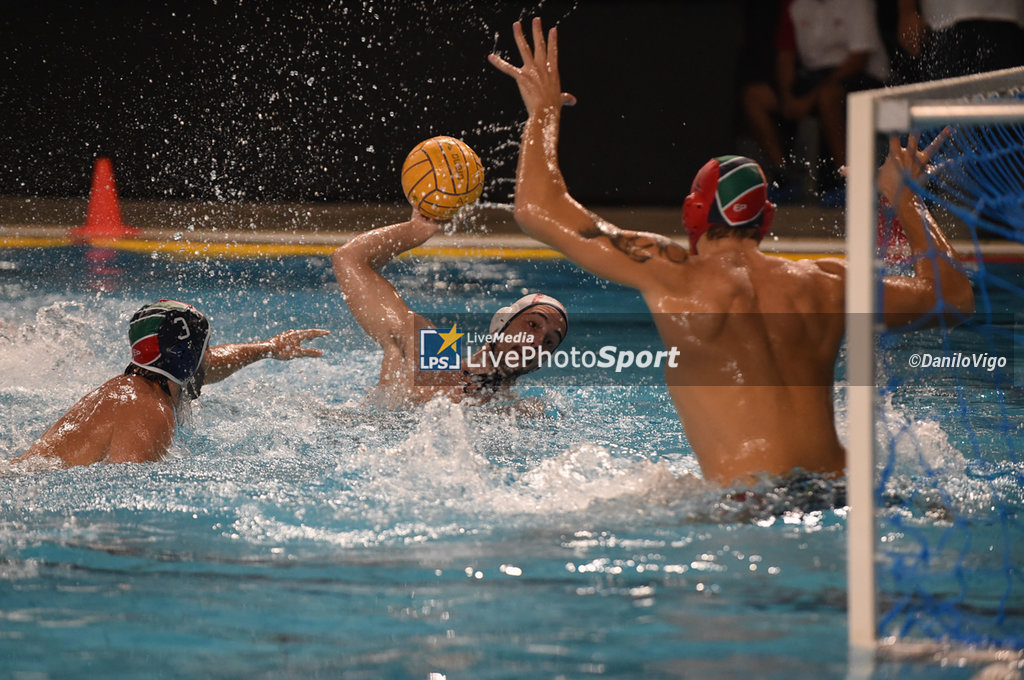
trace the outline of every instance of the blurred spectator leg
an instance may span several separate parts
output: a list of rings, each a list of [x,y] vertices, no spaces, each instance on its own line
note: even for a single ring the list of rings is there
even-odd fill
[[[839,170],[845,165],[846,135],[846,90],[844,84],[826,79],[817,89],[817,107],[821,128],[821,134],[829,157],[822,159],[818,184],[822,203],[826,207],[841,207],[845,199],[844,182]]]
[[[750,133],[764,157],[764,168],[769,180],[769,199],[776,203],[789,203],[801,199],[801,193],[799,183],[795,181],[793,164],[786,162],[785,142],[787,138],[783,131],[790,126],[781,123],[779,113],[779,99],[773,87],[765,82],[751,82],[744,86],[742,94],[742,101],[746,122]]]

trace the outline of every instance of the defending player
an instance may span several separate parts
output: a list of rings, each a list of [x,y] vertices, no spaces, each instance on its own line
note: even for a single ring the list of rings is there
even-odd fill
[[[490,63],[516,80],[528,113],[522,137],[515,195],[515,217],[525,232],[559,250],[588,271],[639,290],[652,313],[664,344],[682,351],[680,366],[665,369],[671,397],[706,479],[721,485],[750,484],[765,476],[785,478],[801,471],[828,476],[843,475],[846,453],[834,430],[833,370],[844,331],[845,262],[837,259],[792,261],[762,254],[758,243],[769,228],[774,206],[767,202],[764,174],[752,160],[731,156],[712,160],[698,172],[684,206],[684,223],[690,234],[691,251],[660,235],[622,230],[585,209],[570,196],[558,165],[557,146],[562,106],[576,101],[560,89],[555,28],[545,38],[539,19],[534,19],[532,51],[518,22],[512,28],[524,66],[517,68],[492,53]],[[905,172],[920,177],[945,135],[920,152],[913,136],[905,149],[892,139],[889,155],[879,172],[879,188],[896,209],[915,255],[934,247],[936,257],[917,257],[914,277],[888,277],[883,284],[885,322],[899,325],[936,311],[953,324],[973,312],[973,292],[954,251],[923,203],[903,186]]]
[[[281,360],[323,356],[320,350],[301,346],[303,341],[327,335],[329,331],[314,329],[286,331],[265,341],[208,347],[210,328],[206,316],[190,305],[169,300],[161,300],[137,310],[131,319],[129,333],[133,358],[123,374],[112,378],[80,400],[36,441],[15,463],[34,457],[57,459],[67,466],[108,462],[113,463],[157,461],[165,455],[172,441],[179,410],[185,402],[198,398],[204,384],[221,381],[241,368],[259,360],[269,358]]]

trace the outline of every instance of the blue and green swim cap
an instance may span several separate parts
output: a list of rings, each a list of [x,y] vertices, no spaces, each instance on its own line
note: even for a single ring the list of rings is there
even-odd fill
[[[165,377],[184,388],[194,379],[199,369],[208,346],[210,333],[209,323],[205,316],[191,305],[161,298],[158,302],[141,307],[131,318],[129,328],[129,338],[132,350],[131,364]]]

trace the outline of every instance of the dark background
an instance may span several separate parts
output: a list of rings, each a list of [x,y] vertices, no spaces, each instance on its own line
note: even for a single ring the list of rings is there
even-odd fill
[[[739,122],[736,106],[738,52],[744,44],[744,0],[523,2],[402,0],[325,2],[122,2],[9,4],[0,16],[0,196],[86,196],[96,156],[112,156],[123,198],[240,201],[402,201],[397,172],[407,151],[421,139],[440,133],[462,137],[481,154],[488,176],[484,199],[506,203],[511,197],[523,108],[513,81],[489,66],[484,57],[495,48],[519,64],[510,28],[514,20],[540,14],[546,26],[559,25],[563,87],[579,97],[579,105],[564,114],[560,159],[572,192],[583,201],[610,204],[680,204],[694,173],[708,157],[734,151]]]

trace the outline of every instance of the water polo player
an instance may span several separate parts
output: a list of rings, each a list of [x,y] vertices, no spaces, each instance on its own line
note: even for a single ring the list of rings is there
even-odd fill
[[[198,397],[204,384],[220,381],[246,365],[267,358],[282,360],[322,356],[321,350],[301,346],[303,341],[327,335],[328,331],[316,329],[290,330],[262,342],[240,343],[209,347],[210,325],[205,316],[191,305],[170,300],[161,300],[137,310],[128,327],[133,358],[123,374],[112,378],[80,400],[37,440],[15,463],[34,457],[56,459],[68,466],[107,462],[115,463],[156,461],[165,455],[171,443],[181,404]]]
[[[335,250],[332,258],[334,269],[343,297],[355,319],[363,329],[384,351],[377,389],[371,396],[382,405],[391,406],[428,401],[441,394],[457,402],[469,399],[475,402],[487,401],[498,395],[509,396],[508,389],[520,376],[537,368],[536,352],[524,352],[525,347],[553,351],[565,337],[568,327],[567,313],[563,305],[552,297],[539,294],[528,295],[495,313],[488,330],[491,340],[465,362],[466,369],[433,371],[428,374],[418,368],[418,330],[434,327],[429,320],[411,310],[392,284],[377,271],[399,254],[422,244],[439,230],[441,223],[426,218],[414,208],[408,221],[375,229],[362,234]]]
[[[684,224],[690,235],[691,251],[662,235],[622,230],[585,209],[570,195],[558,164],[557,147],[562,107],[575,99],[561,91],[555,29],[545,38],[539,19],[534,19],[532,50],[518,21],[512,29],[524,65],[517,67],[492,54],[490,63],[516,80],[528,113],[521,140],[515,199],[515,217],[525,232],[559,250],[585,270],[640,290],[666,347],[679,349],[682,361],[666,370],[666,383],[705,479],[721,485],[748,484],[764,476],[789,478],[796,470],[828,476],[844,474],[845,451],[836,434],[833,407],[833,371],[845,328],[845,261],[838,259],[793,261],[761,253],[758,243],[769,228],[773,206],[767,202],[764,174],[754,161],[734,156],[712,159],[699,171],[683,207]],[[947,132],[921,152],[913,135],[904,149],[894,137],[878,178],[878,187],[896,210],[915,255],[934,248],[938,257],[916,257],[914,277],[886,277],[883,300],[886,323],[901,325],[943,309],[949,323],[957,323],[974,309],[970,280],[956,264],[958,257],[924,204],[905,188],[906,177],[921,177]]]

